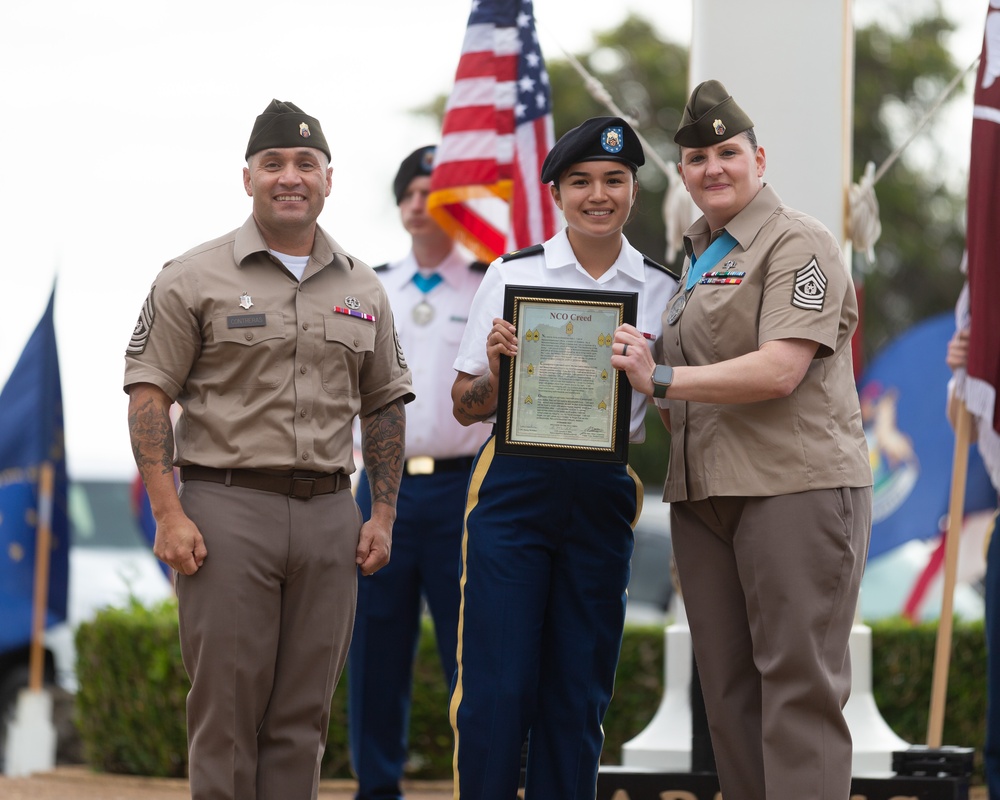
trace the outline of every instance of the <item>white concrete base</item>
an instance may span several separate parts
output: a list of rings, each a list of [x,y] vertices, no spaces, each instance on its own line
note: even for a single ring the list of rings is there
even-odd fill
[[[690,703],[690,690],[692,675],[692,652],[691,639],[683,604],[679,597],[675,596],[675,621],[665,628],[665,690],[658,710],[646,728],[637,736],[622,745],[622,765],[628,767],[645,768],[668,772],[691,772],[692,719]]]
[[[690,634],[682,602],[677,601],[675,622],[665,628],[665,690],[658,710],[646,728],[622,747],[622,766],[666,772],[691,772],[692,718],[690,704],[690,689],[692,674],[692,652]],[[881,716],[872,694],[871,649],[871,628],[856,621],[850,639],[852,674],[852,692],[844,712],[853,740],[852,774],[857,777],[880,778],[892,776],[892,752],[908,749],[909,744],[895,734]]]
[[[844,712],[853,741],[852,775],[857,777],[874,778],[890,777],[895,774],[892,769],[892,751],[907,750],[910,745],[894,733],[881,716],[872,693],[872,664],[871,628],[856,621],[852,629],[850,640],[852,675],[852,691]]]
[[[23,688],[19,694],[15,715],[8,725],[5,758],[5,773],[13,777],[26,776],[36,772],[49,771],[55,767],[57,738],[52,719],[52,697],[47,690],[35,691]]]

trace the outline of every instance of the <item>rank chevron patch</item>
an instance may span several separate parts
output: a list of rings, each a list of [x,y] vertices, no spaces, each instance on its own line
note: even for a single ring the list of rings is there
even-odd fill
[[[801,309],[818,311],[822,310],[826,295],[827,279],[819,266],[815,256],[796,273],[794,289],[791,301],[792,305]]]
[[[155,315],[155,308],[153,300],[153,289],[151,288],[141,310],[125,353],[131,355],[138,355],[143,353],[148,342]]]

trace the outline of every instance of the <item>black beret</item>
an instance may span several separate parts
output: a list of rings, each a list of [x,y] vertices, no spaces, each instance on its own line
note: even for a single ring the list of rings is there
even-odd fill
[[[414,151],[403,160],[398,170],[393,183],[393,188],[397,206],[401,203],[403,198],[410,183],[414,178],[421,176],[429,176],[432,172],[433,162],[437,147],[429,144]]]
[[[565,169],[575,163],[587,161],[604,160],[623,162],[636,170],[645,163],[642,145],[637,135],[625,120],[619,117],[596,117],[587,120],[566,133],[557,141],[544,160],[541,171],[541,183],[555,182]]]
[[[331,154],[319,122],[290,102],[282,102],[274,99],[256,119],[249,140],[245,156],[246,160],[253,154],[265,149],[274,148],[311,147],[324,152],[329,162]]]
[[[685,107],[680,125],[674,138],[674,142],[685,147],[706,147],[729,139],[753,127],[753,122],[729,94],[721,82],[714,80],[709,80],[701,83],[693,90]]]

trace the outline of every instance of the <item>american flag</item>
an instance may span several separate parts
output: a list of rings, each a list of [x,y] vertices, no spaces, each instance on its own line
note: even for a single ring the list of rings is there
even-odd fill
[[[535,31],[532,0],[473,0],[453,90],[446,106],[442,135],[432,174],[428,210],[443,228],[482,260],[488,262],[508,251],[546,240],[556,233],[559,215],[548,188],[540,182],[540,166],[554,142],[549,81]]]
[[[967,260],[969,313],[970,317],[967,377],[964,388],[964,399],[969,410],[978,420],[980,451],[992,474],[1000,477],[1000,405],[997,398],[1000,385],[1000,83],[1000,10],[991,2],[987,15],[982,53],[975,84],[967,216]]]

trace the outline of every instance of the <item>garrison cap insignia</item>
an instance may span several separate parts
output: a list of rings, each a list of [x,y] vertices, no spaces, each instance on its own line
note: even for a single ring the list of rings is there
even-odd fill
[[[619,126],[605,128],[601,135],[601,144],[604,150],[610,153],[618,153],[624,148],[624,138],[623,127]]]
[[[791,303],[795,307],[807,310],[821,311],[825,300],[827,284],[827,279],[819,266],[815,255],[806,265],[796,272],[794,288]]]
[[[251,297],[246,291],[240,296],[239,303],[240,307],[247,310],[254,305]]]
[[[304,122],[300,122],[298,128],[299,126],[299,135],[303,138],[307,139],[311,136],[311,132],[308,123]]]
[[[347,296],[345,299],[345,305],[350,309],[356,310],[360,309],[361,305],[360,301],[356,297],[352,296]]]
[[[151,330],[155,314],[155,309],[153,301],[153,289],[151,289],[144,303],[135,326],[128,346],[126,350],[126,355],[138,355],[144,352]]]
[[[726,132],[726,127],[722,120],[717,118],[713,122],[713,129],[716,135],[721,136]]]

